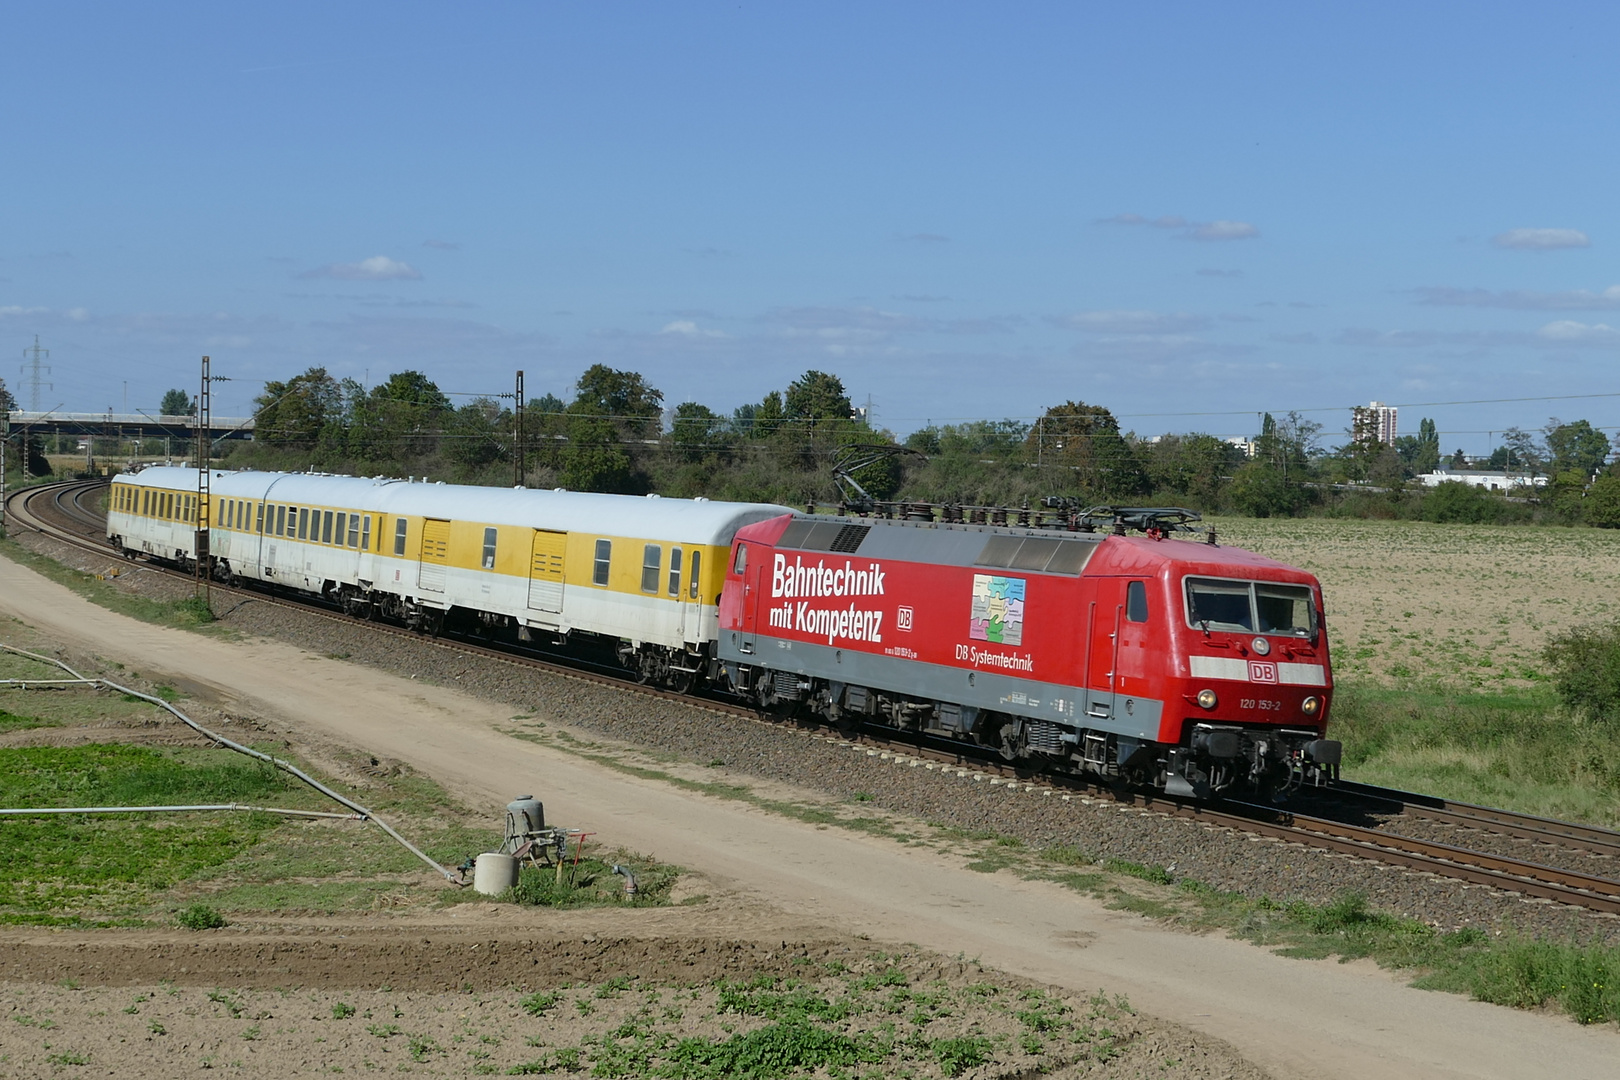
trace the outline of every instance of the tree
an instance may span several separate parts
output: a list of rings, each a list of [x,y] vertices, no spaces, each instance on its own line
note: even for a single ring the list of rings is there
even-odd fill
[[[431,379],[414,369],[389,375],[385,381],[358,397],[352,398],[348,417],[350,450],[365,460],[393,461],[404,455],[418,455],[430,453],[437,448],[439,436],[449,421],[453,411],[449,400]]]
[[[1584,477],[1589,477],[1601,468],[1607,460],[1611,447],[1610,439],[1584,419],[1566,424],[1553,417],[1544,429],[1546,446],[1551,456],[1553,471],[1578,470]]]
[[[1497,503],[1479,487],[1458,481],[1443,481],[1432,489],[1423,500],[1422,520],[1433,522],[1476,524],[1488,522],[1496,516]]]
[[[511,415],[492,398],[478,397],[448,416],[444,456],[467,469],[475,469],[489,465],[504,456],[508,456],[511,448]]]
[[[197,407],[184,389],[170,389],[163,395],[159,409],[159,414],[165,416],[181,416],[194,415]]]
[[[1120,434],[1117,422],[1108,408],[1070,401],[1047,409],[1026,438],[1026,452],[1037,464],[1072,469],[1080,490],[1103,500],[1140,493],[1146,485],[1146,478],[1132,448]]]
[[[371,396],[374,401],[385,401],[418,407],[429,413],[450,411],[451,403],[434,382],[421,372],[409,370],[392,374],[372,391]]]
[[[324,367],[312,367],[287,382],[270,381],[265,384],[265,391],[254,400],[258,408],[256,414],[255,439],[272,446],[314,447],[327,427],[343,420],[343,389]]]
[[[569,409],[576,414],[647,420],[656,419],[662,414],[663,393],[648,384],[642,375],[634,372],[616,370],[602,364],[594,364],[581,375],[576,385],[576,397]]]
[[[17,402],[6,386],[3,378],[0,378],[0,414],[8,413],[17,409]]]
[[[1197,508],[1212,510],[1218,506],[1220,495],[1228,477],[1244,462],[1241,449],[1211,435],[1195,433],[1184,435],[1165,434],[1145,447],[1148,474],[1153,491],[1186,498]]]
[[[706,406],[695,402],[685,402],[677,407],[669,441],[676,454],[684,460],[693,462],[700,461],[717,448],[720,423],[720,418]]]
[[[1420,421],[1420,430],[1417,436],[1401,436],[1396,439],[1395,449],[1412,474],[1431,473],[1438,468],[1440,461],[1439,441],[1435,422],[1428,417]]]
[[[1528,473],[1534,475],[1542,470],[1546,462],[1542,449],[1536,442],[1534,435],[1515,426],[1508,429],[1503,433],[1503,445],[1498,449],[1504,452],[1503,463],[1498,466],[1496,454],[1492,455],[1492,468],[1504,468],[1512,471]]]
[[[815,423],[824,420],[849,420],[852,412],[851,402],[842,382],[837,376],[810,369],[788,387],[784,403],[786,417]]]
[[[1583,506],[1585,520],[1590,524],[1602,528],[1620,528],[1620,476],[1606,475],[1595,480],[1588,490]]]
[[[593,415],[573,415],[568,420],[568,440],[560,456],[563,485],[572,490],[632,494],[638,494],[640,485],[632,469],[630,456],[621,442],[618,431],[611,419]]]

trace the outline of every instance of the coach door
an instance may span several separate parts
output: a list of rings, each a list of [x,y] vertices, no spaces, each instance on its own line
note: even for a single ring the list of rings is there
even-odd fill
[[[419,585],[423,591],[443,593],[445,587],[446,569],[448,562],[448,546],[450,531],[450,521],[430,518],[424,521],[420,554]]]
[[[563,610],[564,576],[564,562],[567,533],[540,530],[534,530],[528,597],[528,607],[534,610],[559,614]]]

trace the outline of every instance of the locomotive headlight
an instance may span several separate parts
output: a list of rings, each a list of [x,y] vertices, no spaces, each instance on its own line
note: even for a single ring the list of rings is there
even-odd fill
[[[1321,700],[1313,695],[1305,698],[1301,704],[1301,711],[1307,717],[1315,717],[1319,712],[1321,708]]]
[[[1198,694],[1196,700],[1198,705],[1207,710],[1213,710],[1216,706],[1218,702],[1216,693],[1210,689],[1203,689]]]

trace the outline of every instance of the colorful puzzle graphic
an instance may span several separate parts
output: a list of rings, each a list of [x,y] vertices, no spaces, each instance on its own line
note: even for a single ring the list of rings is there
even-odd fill
[[[1021,645],[1024,618],[1025,579],[987,575],[975,575],[973,584],[970,635],[974,639],[1009,645]]]

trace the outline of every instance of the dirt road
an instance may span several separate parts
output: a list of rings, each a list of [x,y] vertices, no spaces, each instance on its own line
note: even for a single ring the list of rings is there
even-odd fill
[[[509,710],[456,692],[342,663],[273,642],[226,643],[116,617],[9,561],[0,560],[0,610],[63,640],[304,730],[409,762],[469,801],[497,809],[515,794],[532,791],[543,796],[552,819],[590,826],[609,841],[693,868],[763,906],[882,941],[912,943],[1076,990],[1127,994],[1136,1007],[1232,1043],[1250,1060],[1284,1078],[1603,1077],[1620,1075],[1620,1036],[1611,1031],[1410,989],[1370,965],[1286,960],[1239,942],[1166,931],[1140,918],[1111,911],[1053,885],[967,872],[948,856],[797,822],[616,773],[499,732]]]

